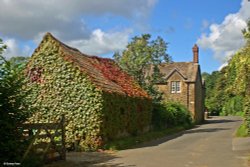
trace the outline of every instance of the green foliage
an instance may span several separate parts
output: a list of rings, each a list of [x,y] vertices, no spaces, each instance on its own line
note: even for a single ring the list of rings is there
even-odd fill
[[[148,34],[144,34],[139,37],[137,36],[133,38],[131,42],[127,46],[127,48],[123,52],[121,56],[118,52],[114,54],[114,58],[118,63],[122,69],[128,72],[139,84],[141,86],[149,93],[155,102],[159,100],[161,96],[154,85],[162,76],[158,68],[158,64],[165,62],[167,63],[171,61],[171,57],[166,53],[167,49],[167,44],[160,36],[155,40],[150,41],[151,36]],[[148,72],[151,67],[153,67],[152,74],[148,75]]]
[[[250,19],[247,24],[247,28],[243,29],[242,32],[244,36],[244,37],[246,40],[248,44],[250,41]]]
[[[189,125],[192,123],[192,119],[189,112],[186,107],[178,103],[174,102],[166,102],[162,104],[155,104],[154,107],[152,118],[152,122],[155,128],[164,128],[176,126],[181,125]]]
[[[205,75],[203,72],[202,76],[205,81],[206,89],[206,94],[205,105],[211,115],[219,115],[222,109],[227,97],[227,95],[224,88],[225,88],[226,80],[224,76],[224,70],[220,71],[214,71],[211,75],[206,73]]]
[[[244,108],[244,114],[246,127],[248,130],[249,134],[247,135],[250,135],[250,96],[249,96],[245,99]]]
[[[104,116],[104,120],[102,124],[102,135],[106,137],[106,140],[114,140],[119,132],[121,136],[122,135],[125,134],[137,135],[137,134],[147,129],[144,128],[149,128],[149,126],[151,122],[151,113],[152,109],[151,102],[152,101],[139,98],[134,98],[121,96],[116,94],[109,94],[105,93],[103,97],[104,97],[104,104],[103,108]]]
[[[249,133],[248,135],[248,128],[246,123],[244,123],[237,129],[236,134],[236,136],[239,137],[246,137],[250,135]]]
[[[49,36],[40,46],[38,51],[34,53],[29,62],[27,68],[27,75],[30,81],[26,86],[26,88],[32,90],[27,99],[31,102],[33,108],[37,108],[37,112],[28,120],[31,122],[54,122],[58,120],[63,113],[66,119],[66,143],[68,148],[80,145],[79,149],[90,150],[94,150],[103,145],[108,140],[115,138],[120,133],[137,133],[144,127],[150,123],[151,117],[151,103],[139,98],[134,98],[124,95],[109,92],[109,93],[104,92],[94,85],[91,79],[77,66],[64,59],[64,54],[66,53],[60,50],[60,45],[56,40],[50,40]]]
[[[220,71],[216,71],[211,74],[212,75],[202,74],[206,82],[206,98],[205,102],[206,106],[212,115],[217,115],[223,111],[222,115],[235,114],[238,112],[243,112],[242,107],[233,107],[237,104],[242,105],[244,104],[236,101],[238,98],[242,97],[241,102],[249,95],[250,89],[250,78],[249,74],[250,70],[250,57],[246,55],[244,48],[243,51],[239,52],[230,60],[229,64]],[[231,110],[235,109],[235,111]]]
[[[244,100],[242,96],[236,96],[231,98],[225,103],[225,104],[222,109],[222,115],[237,115],[237,113],[243,112],[243,100]]]
[[[0,100],[0,124],[1,138],[0,142],[1,154],[0,162],[10,162],[19,161],[26,146],[20,141],[21,135],[20,131],[17,128],[17,126],[25,121],[28,115],[28,104],[23,101],[27,94],[22,88],[25,82],[24,80],[24,76],[22,72],[23,68],[19,63],[13,63],[10,61],[5,60],[5,58],[1,55],[6,47],[2,45],[1,40],[0,41]]]
[[[18,56],[16,57],[11,57],[9,60],[10,63],[13,64],[17,65],[18,67],[23,68],[25,67],[29,59],[29,57]]]
[[[218,114],[220,112],[221,115],[240,115],[243,111],[243,106],[246,106],[248,102],[247,102],[250,96],[250,54],[250,44],[249,40],[250,20],[248,26],[244,31],[243,29],[243,34],[247,42],[245,46],[238,51],[231,59],[226,67],[225,67],[220,71],[213,72],[211,75],[207,74],[203,74],[203,77],[206,81],[206,106],[210,112]]]
[[[3,53],[6,48],[7,50],[7,47],[3,42],[1,38],[0,39],[0,54],[2,57],[2,53]]]
[[[31,107],[37,108],[37,112],[28,120],[35,123],[42,122],[57,122],[60,118],[62,114],[65,114],[66,122],[66,141],[67,147],[71,147],[79,137],[82,142],[80,142],[82,147],[95,147],[100,133],[100,129],[102,113],[101,113],[103,101],[101,97],[101,91],[95,88],[86,75],[82,74],[77,67],[74,66],[70,63],[64,60],[59,51],[59,45],[54,41],[48,41],[40,47],[41,50],[33,55],[30,60],[27,67],[27,73],[30,81],[26,86],[26,88],[32,90],[26,100],[31,101]],[[33,69],[42,69],[41,75],[36,76],[35,79],[30,77],[36,74]]]
[[[226,92],[236,95],[239,95],[246,96],[246,95],[250,90],[250,78],[249,74],[250,68],[250,59],[249,55],[250,53],[250,49],[244,48],[242,50],[235,54],[233,58],[231,59],[227,68],[226,75],[226,76],[228,80]]]

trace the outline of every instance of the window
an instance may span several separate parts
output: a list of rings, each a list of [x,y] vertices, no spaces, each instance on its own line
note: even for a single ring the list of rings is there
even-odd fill
[[[171,93],[180,93],[181,92],[180,85],[180,81],[174,81],[172,82],[171,83]]]

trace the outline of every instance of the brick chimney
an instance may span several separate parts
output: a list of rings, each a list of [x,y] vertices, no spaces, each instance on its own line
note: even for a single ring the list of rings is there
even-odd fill
[[[193,62],[195,63],[199,63],[199,49],[197,45],[198,44],[195,44],[192,49],[193,53]]]

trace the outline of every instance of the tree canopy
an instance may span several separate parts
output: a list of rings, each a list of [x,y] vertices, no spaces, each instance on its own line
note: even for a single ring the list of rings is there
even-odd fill
[[[27,104],[23,102],[27,92],[23,91],[22,88],[24,82],[24,78],[22,74],[23,64],[21,67],[20,63],[14,63],[11,61],[7,61],[2,55],[7,46],[3,44],[2,40],[0,38],[0,100],[0,121],[1,141],[0,139],[1,156],[0,161],[3,162],[14,161],[18,161],[21,155],[22,149],[22,145],[20,139],[21,134],[19,130],[18,132],[17,126],[22,123],[26,120],[28,114],[27,110]]]
[[[229,61],[227,66],[220,71],[216,71],[211,74],[203,73],[203,76],[206,81],[206,106],[210,111],[215,113],[222,112],[222,114],[228,115],[243,112],[244,106],[248,103],[247,100],[250,96],[250,37],[250,20],[247,28],[242,31],[246,41],[246,45],[240,49],[237,53],[235,53]]]
[[[151,40],[151,35],[147,34],[143,34],[140,36],[135,36],[132,40],[127,46],[125,50],[121,54],[117,52],[114,56],[115,61],[119,64],[121,68],[128,72],[144,89],[148,91],[148,92],[155,100],[161,98],[159,93],[153,85],[160,80],[162,76],[160,73],[158,66],[161,63],[167,63],[171,61],[171,57],[166,53],[167,49],[167,44],[161,37],[157,37],[155,40]],[[147,75],[147,74],[151,67],[153,72],[151,76]]]

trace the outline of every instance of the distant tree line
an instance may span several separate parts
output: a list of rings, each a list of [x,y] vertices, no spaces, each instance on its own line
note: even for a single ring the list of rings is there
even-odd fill
[[[243,115],[250,110],[250,50],[250,20],[248,23],[248,27],[242,31],[245,38],[246,42],[245,46],[243,47],[229,60],[228,65],[221,70],[212,72],[212,74],[204,73],[202,75],[206,82],[206,101],[205,101],[207,109],[214,115]]]

